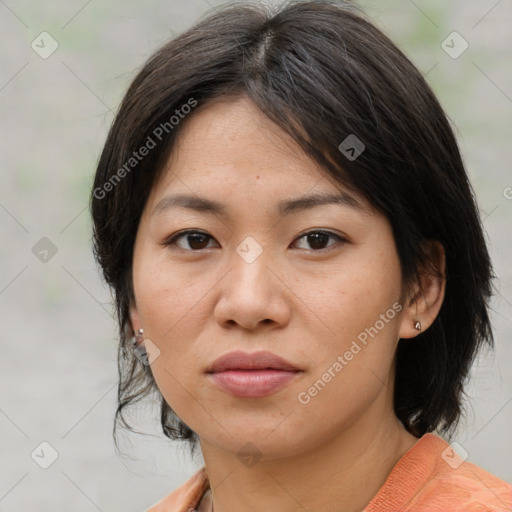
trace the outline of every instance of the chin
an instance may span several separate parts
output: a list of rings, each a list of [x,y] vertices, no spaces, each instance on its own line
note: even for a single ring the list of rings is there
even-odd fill
[[[286,429],[280,430],[279,424],[283,419],[271,421],[264,424],[254,422],[250,427],[226,422],[221,422],[225,430],[221,427],[215,432],[198,432],[200,439],[217,446],[223,450],[233,453],[243,462],[245,457],[263,460],[279,459],[294,456],[308,448],[311,442],[306,433],[298,429],[294,429],[295,437]]]

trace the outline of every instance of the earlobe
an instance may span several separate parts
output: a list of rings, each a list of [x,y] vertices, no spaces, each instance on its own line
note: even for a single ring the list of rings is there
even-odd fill
[[[405,308],[402,317],[402,321],[399,332],[399,338],[413,338],[430,327],[435,320],[441,308],[444,299],[446,279],[445,274],[445,253],[444,248],[440,242],[433,240],[424,244],[424,249],[426,256],[426,263],[421,266],[418,270],[418,279],[411,291]]]
[[[141,324],[139,316],[137,309],[135,305],[130,306],[130,319],[133,331],[138,332],[141,328]]]
[[[132,305],[130,308],[130,318],[131,326],[133,331],[132,335],[133,335],[132,343],[134,349],[142,350],[144,354],[146,349],[145,344],[145,340],[144,333],[136,306]]]

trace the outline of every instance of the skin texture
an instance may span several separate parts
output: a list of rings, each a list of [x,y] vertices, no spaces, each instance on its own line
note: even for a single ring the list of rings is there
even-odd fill
[[[199,436],[212,490],[215,512],[297,511],[301,510],[360,511],[376,493],[399,458],[418,440],[406,431],[393,412],[393,357],[399,338],[412,338],[418,334],[412,322],[420,319],[424,331],[437,316],[444,294],[444,279],[422,274],[422,290],[413,287],[407,296],[390,223],[364,199],[337,184],[290,139],[245,97],[208,104],[186,121],[165,172],[150,194],[138,229],[133,262],[135,301],[130,314],[134,329],[143,328],[150,357],[152,344],[161,351],[150,367],[161,393],[172,408]],[[212,384],[204,372],[216,358],[234,350],[275,352],[302,370],[288,385],[268,397],[237,399]],[[306,405],[298,401],[299,393],[307,391],[350,348],[353,341],[396,304],[402,307],[367,343]],[[280,201],[320,192],[336,193],[343,190],[360,204],[360,208],[332,203],[279,216],[276,206]],[[170,193],[187,193],[225,203],[226,216],[176,207],[154,209]],[[264,251],[250,264],[237,253],[237,247],[250,235]],[[172,245],[164,245],[171,235],[186,229],[200,230],[211,236],[199,241],[183,236]],[[345,242],[332,236],[314,244],[303,234],[320,229],[342,236]],[[444,253],[439,245],[431,244],[431,255],[438,269],[444,274]],[[245,465],[238,454],[254,454],[258,463]]]

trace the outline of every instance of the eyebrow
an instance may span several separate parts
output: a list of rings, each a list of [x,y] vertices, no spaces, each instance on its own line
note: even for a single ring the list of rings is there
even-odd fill
[[[320,206],[333,204],[338,205],[345,206],[362,211],[366,210],[361,203],[352,196],[345,192],[329,193],[316,193],[293,199],[281,201],[277,206],[277,213],[281,216],[285,216],[300,211],[311,209]],[[193,210],[198,212],[207,213],[223,216],[227,216],[228,209],[226,205],[217,201],[194,195],[184,194],[177,194],[164,197],[155,207],[151,215],[154,216],[170,209],[179,207]]]

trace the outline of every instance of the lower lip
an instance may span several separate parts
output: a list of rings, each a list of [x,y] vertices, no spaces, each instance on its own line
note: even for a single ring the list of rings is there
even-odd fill
[[[209,374],[215,385],[232,395],[239,397],[256,398],[267,396],[275,392],[283,387],[296,377],[299,371],[292,371],[265,369],[263,370],[231,370]]]

